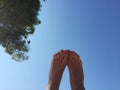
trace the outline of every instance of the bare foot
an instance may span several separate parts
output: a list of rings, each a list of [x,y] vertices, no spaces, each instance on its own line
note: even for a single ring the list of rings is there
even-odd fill
[[[83,72],[82,63],[80,59],[79,55],[78,55],[74,52],[71,51],[69,54],[68,66],[70,74],[70,81],[72,90],[85,90],[84,87],[84,77]]]
[[[60,51],[62,52],[59,52],[53,56],[53,59],[51,65],[49,76],[49,80],[47,90],[59,90],[59,87],[62,75],[67,64],[67,54],[64,54],[64,51]]]

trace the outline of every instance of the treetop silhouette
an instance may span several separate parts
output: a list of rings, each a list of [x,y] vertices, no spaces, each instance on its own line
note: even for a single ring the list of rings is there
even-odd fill
[[[17,61],[20,61],[28,59],[29,55],[28,57],[27,53],[29,50],[28,45],[30,44],[30,40],[27,39],[28,36],[34,33],[35,29],[34,26],[40,24],[41,22],[38,18],[38,13],[41,7],[41,1],[37,0],[0,0],[0,44],[5,50],[8,54],[12,56],[12,60],[13,59]]]

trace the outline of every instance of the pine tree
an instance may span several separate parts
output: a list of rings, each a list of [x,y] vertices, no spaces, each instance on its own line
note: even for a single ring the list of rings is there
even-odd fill
[[[37,0],[0,0],[0,44],[5,50],[8,54],[12,56],[12,60],[13,59],[17,61],[20,61],[28,59],[28,57],[27,53],[29,50],[28,46],[30,43],[31,42],[27,40],[27,37],[31,34],[33,34],[35,30],[34,26],[38,24],[40,24],[41,21],[37,18],[39,10],[40,10],[41,6],[41,1]]]

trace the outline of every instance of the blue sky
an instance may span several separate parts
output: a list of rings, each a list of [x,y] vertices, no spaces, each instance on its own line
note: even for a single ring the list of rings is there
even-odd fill
[[[5,53],[3,48],[1,46],[0,49],[0,90],[27,90],[25,89],[32,90],[45,90],[48,82],[48,76],[51,62],[53,54],[57,52],[61,49],[68,49],[73,50],[79,54],[82,60],[85,78],[85,86],[86,90],[120,90],[120,60],[119,62],[120,56],[120,18],[120,9],[119,0],[74,0],[76,1],[70,0],[48,0],[43,3],[42,11],[40,13],[39,18],[41,19],[42,23],[36,27],[36,32],[28,38],[31,39],[30,50],[29,55],[30,57],[28,61],[21,62],[21,63],[13,61],[10,56]],[[66,67],[60,86],[60,90],[70,90],[70,87],[68,70]]]

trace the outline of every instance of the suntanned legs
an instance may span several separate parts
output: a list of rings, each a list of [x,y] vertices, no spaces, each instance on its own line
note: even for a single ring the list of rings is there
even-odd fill
[[[53,56],[53,59],[51,65],[49,76],[49,80],[47,90],[59,90],[59,87],[63,72],[66,66],[68,65],[70,76],[71,90],[86,90],[84,89],[84,85],[83,81],[84,83],[84,78],[82,66],[82,63],[80,59],[79,55],[78,55],[74,52],[67,50],[61,50],[63,51],[59,52]]]
[[[78,55],[74,52],[70,52],[69,55],[68,65],[70,76],[71,89],[74,90],[85,90],[84,85],[84,77],[83,72],[82,63],[80,59],[79,55]]]
[[[47,88],[47,90],[59,90],[59,87],[62,75],[65,68],[67,64],[66,57],[66,55],[63,55],[62,52],[59,52],[53,56],[53,59],[51,65],[49,76],[49,80]]]

